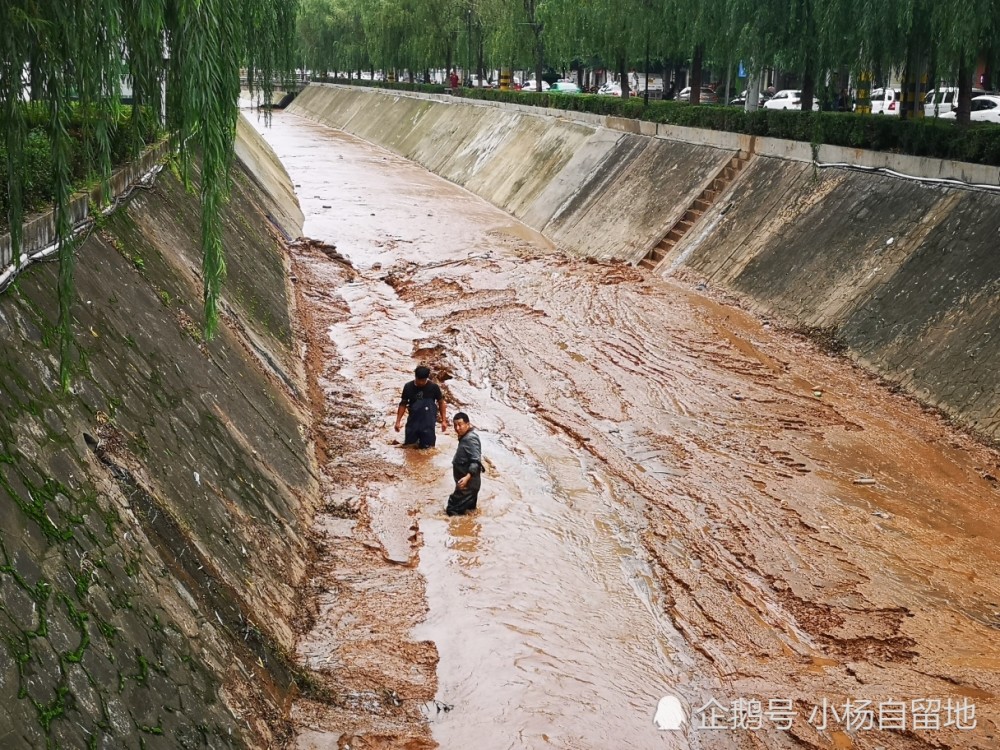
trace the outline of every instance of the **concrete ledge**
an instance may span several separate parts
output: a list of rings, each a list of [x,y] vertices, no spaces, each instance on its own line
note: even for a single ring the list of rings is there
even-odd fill
[[[608,129],[629,133],[640,134],[640,120],[624,118],[613,116],[606,116],[605,125]]]
[[[845,163],[854,166],[888,169],[898,173],[932,179],[942,179],[955,180],[971,184],[1000,186],[1000,168],[957,161],[832,146],[820,145],[818,159],[819,163]]]
[[[166,141],[149,148],[137,159],[113,172],[110,181],[111,200],[124,194],[134,182],[150,171],[154,166],[165,158],[169,148]],[[34,215],[23,223],[20,255],[29,257],[53,245],[57,238],[55,209]],[[88,191],[76,193],[71,198],[69,205],[69,223],[74,226],[88,218],[91,204],[98,204],[102,198],[102,186],[98,185]],[[0,274],[14,264],[14,254],[9,233],[0,236]]]
[[[755,138],[754,143],[754,152],[759,155],[779,158],[799,162],[811,163],[813,159],[812,144],[804,142],[769,138]]]
[[[661,123],[655,123],[655,135],[660,138],[700,145],[710,146],[730,150],[737,150],[741,148],[740,134],[723,131],[715,131]]]

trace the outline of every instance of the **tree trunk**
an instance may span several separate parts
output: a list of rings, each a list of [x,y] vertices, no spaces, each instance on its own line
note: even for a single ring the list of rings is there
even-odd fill
[[[971,120],[972,76],[972,72],[967,63],[963,61],[959,66],[958,77],[958,97],[956,111],[956,121],[960,124],[969,124]]]
[[[690,81],[690,103],[695,105],[700,104],[700,95],[702,83],[702,62],[704,50],[704,45],[700,44],[696,46],[693,54]]]
[[[483,40],[481,28],[476,28],[479,33],[477,52],[477,72],[481,88],[485,80],[485,78],[483,44]]]
[[[626,60],[624,56],[619,56],[618,61],[618,69],[621,85],[621,96],[624,100],[629,97],[629,84],[626,64]]]
[[[801,111],[811,111],[815,94],[815,78],[811,61],[809,61],[803,74],[801,96],[801,103],[800,107]]]
[[[541,24],[536,23],[534,27],[535,39],[535,50],[536,58],[535,62],[536,86],[536,91],[542,92],[542,78],[544,63],[544,46],[541,35],[542,31]]]
[[[41,66],[37,64],[40,60],[39,56],[33,53],[29,67],[29,94],[31,101],[38,101],[44,98],[43,85],[43,77],[41,71]],[[133,81],[133,95],[135,92],[135,84]]]
[[[920,45],[920,40],[911,36],[910,43],[908,48],[903,78],[903,100],[900,112],[901,119],[919,119],[924,117],[923,87],[921,85],[921,75],[925,69],[926,60],[922,56]],[[936,75],[936,62],[932,56],[930,67],[931,75]]]
[[[760,92],[761,76],[759,72],[750,67],[748,71],[747,84],[747,93],[744,108],[746,112],[753,112],[759,109]]]

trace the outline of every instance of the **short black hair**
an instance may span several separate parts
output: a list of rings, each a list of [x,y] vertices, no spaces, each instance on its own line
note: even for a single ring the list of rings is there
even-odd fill
[[[429,367],[422,365],[416,368],[414,372],[416,379],[426,379],[430,377],[431,371]]]
[[[458,421],[462,421],[467,423],[471,423],[468,415],[464,412],[457,412],[453,417],[453,421],[457,422]]]

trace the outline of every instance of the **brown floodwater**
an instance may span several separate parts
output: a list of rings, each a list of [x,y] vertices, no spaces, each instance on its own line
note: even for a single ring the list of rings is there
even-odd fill
[[[651,277],[623,264],[588,262],[561,254],[543,237],[466,191],[364,141],[288,114],[276,114],[265,134],[296,184],[309,237],[335,246],[351,267],[318,253],[292,250],[299,291],[311,317],[327,417],[316,415],[331,458],[326,468],[331,494],[350,498],[358,520],[319,519],[318,615],[298,655],[327,678],[327,699],[300,702],[298,747],[569,748],[999,748],[996,695],[1000,681],[1000,555],[996,548],[999,457],[846,363],[707,289]],[[420,360],[444,375],[450,411],[467,410],[481,435],[489,465],[476,515],[450,519],[444,515],[455,437],[449,428],[430,452],[402,449],[392,428],[399,391]],[[702,727],[710,700],[722,706],[730,723],[735,700],[761,719],[760,729]],[[687,720],[678,731],[661,731],[653,724],[657,705],[665,695],[676,698]],[[787,732],[775,726],[780,701],[787,701],[793,720]],[[937,729],[927,704],[940,699]],[[903,728],[890,722],[905,701]]]

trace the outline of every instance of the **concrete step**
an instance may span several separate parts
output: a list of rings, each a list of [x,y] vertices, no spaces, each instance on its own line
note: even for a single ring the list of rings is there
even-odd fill
[[[647,259],[655,261],[661,260],[665,255],[664,251],[658,246],[650,250],[646,257]]]
[[[682,220],[691,222],[692,224],[697,222],[702,216],[702,212],[692,209],[688,209],[682,217]]]
[[[653,250],[659,252],[664,255],[668,253],[674,247],[675,243],[673,240],[670,240],[665,237],[664,240],[663,238]]]
[[[696,210],[702,213],[706,212],[712,205],[710,201],[705,199],[699,198],[694,201],[692,205],[692,210]]]
[[[656,267],[657,263],[647,258],[640,261],[639,266],[648,270],[652,270]]]
[[[722,171],[721,176],[727,183],[733,180],[736,176],[737,172],[734,168],[730,167],[725,167]]]
[[[693,226],[693,222],[682,220],[675,225],[675,229],[680,231],[686,234]]]
[[[699,199],[709,204],[714,203],[718,196],[718,191],[713,188],[715,187],[711,187],[705,190],[704,190]],[[714,186],[717,181],[713,181],[713,186]]]
[[[670,240],[674,244],[683,238],[684,232],[674,227],[667,235],[665,239]]]

